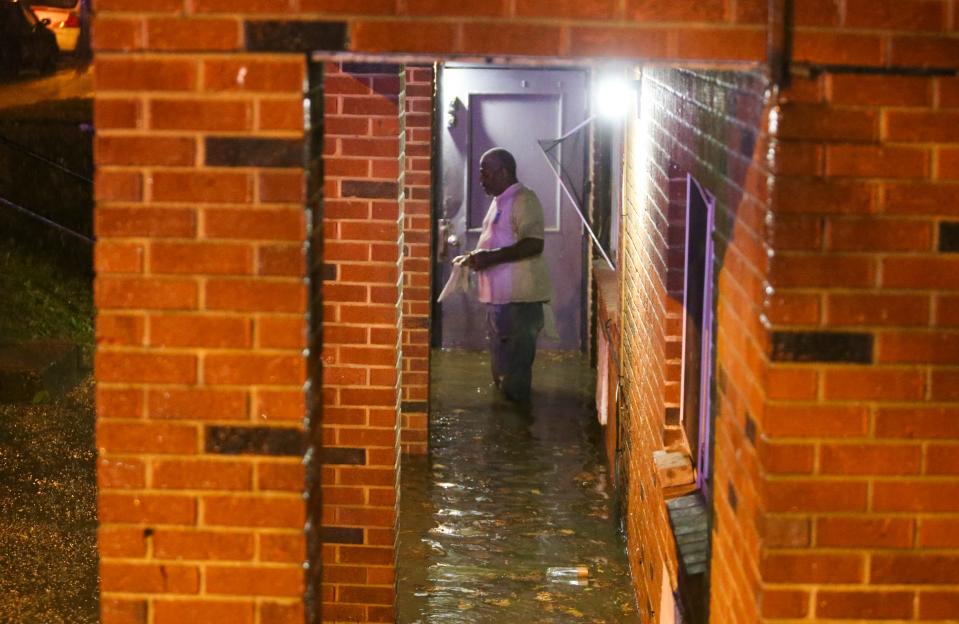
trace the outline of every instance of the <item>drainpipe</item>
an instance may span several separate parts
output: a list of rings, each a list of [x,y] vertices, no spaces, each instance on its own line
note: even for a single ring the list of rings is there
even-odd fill
[[[793,0],[768,0],[767,54],[768,70],[771,83],[776,87],[780,89],[788,86],[790,76],[791,46],[791,30],[793,19]]]

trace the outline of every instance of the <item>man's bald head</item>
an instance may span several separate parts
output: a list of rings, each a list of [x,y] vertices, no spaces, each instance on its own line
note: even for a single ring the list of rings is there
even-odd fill
[[[514,156],[507,150],[503,148],[493,148],[484,153],[480,161],[482,162],[490,158],[499,168],[503,168],[512,178],[516,179],[516,162]]]
[[[483,154],[480,163],[480,182],[485,191],[492,196],[498,196],[517,181],[516,172],[516,160],[510,152],[502,148],[493,148]]]

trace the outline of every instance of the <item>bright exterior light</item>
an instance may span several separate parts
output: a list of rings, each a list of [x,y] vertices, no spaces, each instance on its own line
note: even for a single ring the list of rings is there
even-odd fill
[[[622,78],[614,77],[606,77],[599,82],[595,94],[595,109],[599,116],[612,119],[625,117],[635,96],[635,92],[632,83]]]

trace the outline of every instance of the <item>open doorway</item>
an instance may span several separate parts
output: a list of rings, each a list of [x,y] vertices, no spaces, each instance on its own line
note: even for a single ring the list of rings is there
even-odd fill
[[[505,66],[445,64],[438,75],[437,95],[438,111],[437,125],[438,161],[435,272],[436,285],[441,289],[452,273],[451,258],[475,250],[490,201],[479,180],[481,155],[495,147],[505,148],[515,156],[520,183],[534,191],[543,207],[545,232],[544,252],[553,288],[552,311],[556,319],[556,337],[542,337],[540,347],[551,350],[576,351],[584,347],[586,286],[584,226],[571,202],[586,206],[587,192],[588,131],[577,133],[555,150],[562,180],[539,143],[562,136],[588,118],[588,71],[581,69],[529,68]],[[436,305],[433,322],[435,346],[484,351],[487,347],[486,310],[472,292],[457,292]]]
[[[492,202],[480,182],[480,157],[492,147],[503,147],[515,156],[518,183],[533,190],[544,208],[544,250],[554,293],[549,314],[555,315],[555,336],[539,335],[531,402],[517,405],[500,396],[490,374],[486,305],[478,302],[475,283],[433,307],[429,455],[404,458],[398,575],[398,622],[422,622],[461,618],[490,622],[521,618],[539,621],[577,617],[603,621],[639,622],[623,537],[618,533],[611,508],[612,494],[594,402],[595,373],[589,359],[589,238],[583,217],[592,205],[589,186],[592,140],[589,67],[536,67],[458,63],[438,66],[433,107],[434,205],[433,301],[452,274],[451,259],[475,249]]]

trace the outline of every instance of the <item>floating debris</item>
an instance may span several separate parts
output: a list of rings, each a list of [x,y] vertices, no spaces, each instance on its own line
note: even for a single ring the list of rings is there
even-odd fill
[[[580,579],[589,577],[589,568],[585,566],[570,566],[568,567],[551,567],[547,568],[547,578],[554,579],[563,579],[578,578]]]
[[[499,607],[507,607],[511,605],[512,601],[506,597],[501,599],[488,599],[484,601],[488,604]]]

